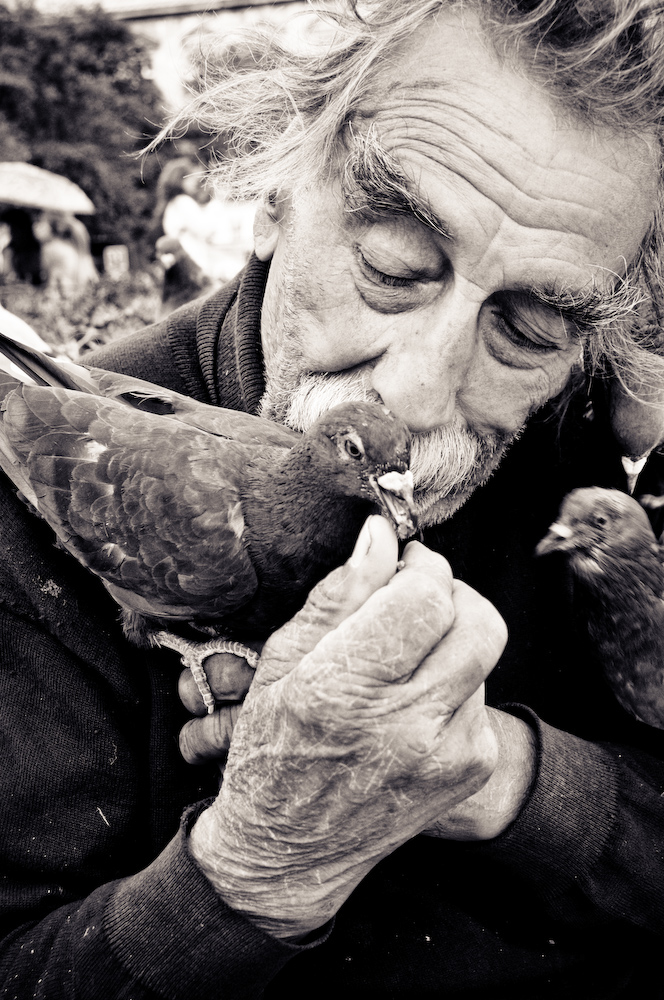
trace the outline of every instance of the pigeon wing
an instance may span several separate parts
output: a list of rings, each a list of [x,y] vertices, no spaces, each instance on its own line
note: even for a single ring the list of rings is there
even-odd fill
[[[67,364],[67,370],[71,375],[76,367],[82,370],[81,383],[94,386],[96,392],[108,398],[115,399],[137,410],[173,417],[190,426],[199,428],[217,436],[234,440],[245,444],[270,445],[289,448],[301,437],[298,433],[274,422],[243,412],[202,403],[182,394],[125,374]]]
[[[19,379],[0,370],[0,399],[20,381],[73,390],[113,399],[137,410],[175,418],[213,434],[248,444],[271,445],[278,447],[290,447],[300,437],[297,433],[273,422],[256,416],[199,402],[189,397],[133,376],[79,364],[63,358],[55,359],[15,341],[0,332],[0,353],[14,362],[24,372],[24,378]]]
[[[3,415],[4,434],[24,477],[28,479],[39,509],[65,546],[78,560],[102,578],[122,606],[157,617],[220,619],[249,601],[257,588],[257,578],[244,543],[244,522],[240,500],[241,476],[252,456],[248,445],[184,425],[181,421],[135,410],[118,401],[51,388],[24,386],[6,398]]]

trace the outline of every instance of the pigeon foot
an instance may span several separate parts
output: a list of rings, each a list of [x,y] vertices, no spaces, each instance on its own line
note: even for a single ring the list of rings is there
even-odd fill
[[[189,668],[209,714],[214,712],[215,702],[204,667],[204,661],[210,656],[217,653],[228,653],[245,659],[251,668],[255,669],[260,658],[256,651],[240,643],[219,638],[203,642],[194,642],[165,631],[152,632],[151,637],[157,644],[174,650],[180,654],[183,666]]]

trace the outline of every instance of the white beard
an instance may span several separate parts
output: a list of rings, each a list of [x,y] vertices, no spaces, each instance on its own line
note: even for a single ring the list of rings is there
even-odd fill
[[[464,503],[477,487],[486,482],[498,465],[505,452],[517,435],[480,435],[466,426],[460,417],[455,416],[452,422],[428,432],[412,434],[410,467],[414,475],[415,497],[420,528],[446,520]],[[293,364],[282,360],[268,376],[266,390],[261,403],[261,415],[301,432],[306,431],[326,410],[341,403],[354,401],[383,402],[367,383],[367,372],[308,373],[294,370]]]

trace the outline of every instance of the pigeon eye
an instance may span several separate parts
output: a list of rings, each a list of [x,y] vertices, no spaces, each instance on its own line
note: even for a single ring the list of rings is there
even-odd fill
[[[346,452],[351,458],[356,459],[363,457],[363,452],[361,448],[351,439],[347,438],[344,443],[344,447]]]
[[[597,515],[595,518],[596,525],[601,527],[606,525],[608,520],[606,516],[602,515]]]

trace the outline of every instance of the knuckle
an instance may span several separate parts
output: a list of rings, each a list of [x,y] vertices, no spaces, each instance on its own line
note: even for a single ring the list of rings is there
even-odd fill
[[[507,626],[502,616],[489,601],[482,599],[484,603],[484,609],[485,613],[482,617],[481,627],[478,629],[482,643],[483,656],[488,659],[496,660],[502,655],[508,640],[508,633]]]
[[[335,621],[348,601],[349,595],[347,567],[343,566],[331,572],[312,589],[300,614],[306,623],[318,625],[324,621]]]
[[[233,728],[239,708],[235,707],[235,711],[231,708],[224,708],[216,710],[213,714],[188,721],[182,728],[179,735],[179,745],[182,756],[189,763],[196,764],[205,762],[219,757],[228,750]]]
[[[455,596],[460,595],[463,599],[462,610],[459,614],[459,606],[457,601],[457,613],[455,627],[461,632],[471,648],[474,648],[481,662],[495,661],[502,655],[508,639],[507,626],[501,614],[490,601],[479,594],[467,585],[455,580]]]
[[[412,595],[411,599],[416,600],[420,599],[434,602],[450,596],[452,591],[452,579],[451,574],[434,572],[428,572],[424,569],[415,569],[396,575],[395,581],[401,582],[402,588]]]
[[[214,654],[205,661],[206,676],[211,689],[216,699],[220,701],[244,698],[254,677],[254,671],[242,658],[229,654]]]
[[[454,621],[455,611],[452,600],[451,585],[447,585],[439,576],[416,571],[404,576],[398,587],[394,588],[393,599],[418,621],[428,624],[440,637],[446,633]],[[399,575],[394,579],[399,580]]]
[[[411,541],[405,547],[403,557],[405,565],[410,571],[419,571],[428,576],[437,578],[443,586],[452,587],[453,575],[451,564],[442,554],[435,552],[422,543],[415,541]]]
[[[179,747],[181,755],[187,763],[194,764],[199,762],[200,758],[197,743],[193,729],[195,725],[195,719],[186,723],[182,728],[179,735]]]

